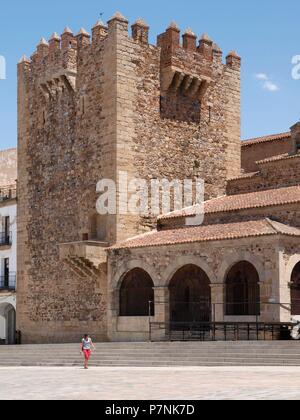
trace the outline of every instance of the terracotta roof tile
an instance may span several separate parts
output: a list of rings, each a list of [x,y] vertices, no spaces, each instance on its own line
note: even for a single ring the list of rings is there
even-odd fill
[[[221,197],[205,202],[204,206],[205,210],[205,214],[221,213],[228,212],[237,211],[245,209],[260,208],[274,206],[278,206],[287,204],[300,203],[300,185],[290,187],[274,189],[243,194]],[[177,219],[175,218],[190,217],[195,216],[196,205],[192,207],[187,208],[180,211],[176,211],[159,217],[158,220]]]
[[[268,142],[283,140],[286,140],[291,138],[291,133],[289,132],[285,132],[287,133],[283,133],[272,135],[255,138],[250,139],[242,141],[242,147],[246,147],[251,146],[257,144]]]
[[[299,153],[292,155],[291,155],[287,153],[285,154],[275,156],[265,159],[255,162],[260,165],[262,164],[274,162],[281,161],[285,160],[298,159],[300,158],[300,153]]]
[[[233,181],[245,179],[249,179],[253,178],[261,173],[258,171],[254,172],[252,172],[241,174],[240,176],[228,179],[228,181]]]
[[[244,238],[276,235],[280,234],[300,237],[300,229],[295,228],[267,219],[260,219],[262,220],[240,222],[236,223],[220,224],[192,227],[160,231],[154,231],[128,240],[118,244],[110,248],[111,250],[116,249],[126,249],[165,246],[169,246],[179,244],[184,244]]]

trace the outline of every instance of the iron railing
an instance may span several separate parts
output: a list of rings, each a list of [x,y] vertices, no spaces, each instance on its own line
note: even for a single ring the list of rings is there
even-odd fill
[[[298,326],[300,332],[300,325],[299,321],[295,321],[291,310],[292,306],[291,303],[278,303],[269,301],[256,303],[255,302],[217,303],[210,303],[206,301],[200,302],[165,302],[159,301],[155,303],[155,306],[166,306],[169,310],[169,318],[168,322],[157,322],[149,317],[149,321],[150,341],[159,341],[163,340],[176,341],[236,341],[269,340],[286,340],[291,339],[291,333],[294,328]]]
[[[15,291],[16,289],[16,274],[8,274],[10,275],[0,276],[0,290],[10,290]]]
[[[157,332],[164,331],[164,336],[159,339],[170,341],[246,341],[287,340],[291,339],[291,332],[296,324],[292,322],[217,322],[195,323],[168,323],[170,324],[150,322],[150,341],[157,341]]]
[[[16,185],[10,185],[12,186],[8,186],[0,187],[0,202],[8,200],[15,199],[17,196],[17,190]]]
[[[12,245],[12,236],[11,232],[0,232],[0,246],[8,246]]]

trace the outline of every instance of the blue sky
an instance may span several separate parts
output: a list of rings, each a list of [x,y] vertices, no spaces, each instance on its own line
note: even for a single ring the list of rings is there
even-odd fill
[[[79,0],[54,0],[47,2],[12,0],[8,2],[2,2],[0,16],[0,55],[5,57],[7,64],[7,80],[0,80],[0,121],[1,125],[0,148],[14,147],[17,143],[16,102],[16,63],[23,54],[30,56],[43,35],[47,40],[54,31],[61,33],[65,26],[70,26],[75,33],[81,27],[89,30],[103,12],[103,20],[107,21],[118,9],[132,22],[139,17],[145,18],[151,28],[151,41],[155,43],[156,35],[163,32],[172,19],[176,21],[182,30],[189,26],[200,36],[204,31],[219,44],[225,54],[234,49],[243,57],[242,82],[242,134],[244,138],[285,131],[300,118],[300,80],[294,80],[291,75],[292,67],[291,60],[294,55],[300,55],[300,28],[299,24],[300,8],[300,0],[289,0],[284,2],[279,0],[253,0],[246,2],[238,0],[213,0],[209,1],[195,0],[153,0],[145,2],[140,0]]]

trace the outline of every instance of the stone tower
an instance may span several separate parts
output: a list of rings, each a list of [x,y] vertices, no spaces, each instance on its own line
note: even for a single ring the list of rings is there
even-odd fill
[[[99,180],[106,178],[118,181],[120,171],[126,171],[129,177],[180,179],[200,177],[206,179],[206,199],[225,193],[226,179],[240,175],[240,59],[234,51],[228,55],[224,65],[221,50],[204,34],[197,45],[197,36],[188,28],[180,43],[180,31],[174,22],[158,38],[156,47],[149,44],[149,26],[140,19],[132,25],[132,37],[128,32],[128,21],[118,13],[105,25],[100,21],[92,28],[92,37],[82,28],[75,37],[68,27],[60,37],[55,32],[47,43],[43,38],[30,60],[24,56],[18,66],[18,160],[19,164],[18,247],[18,327],[25,342],[74,341],[87,330],[99,340],[106,339],[107,312],[106,261],[104,247],[149,229],[153,221],[135,216],[116,215],[102,216],[96,214],[95,205],[97,200],[96,185]]]

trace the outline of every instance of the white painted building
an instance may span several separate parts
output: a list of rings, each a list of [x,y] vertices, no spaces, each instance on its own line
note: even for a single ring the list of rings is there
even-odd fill
[[[16,287],[16,244],[17,229],[16,225],[17,211],[16,188],[14,185],[9,187],[0,187],[0,344],[14,344],[16,337],[15,331],[16,329]]]

